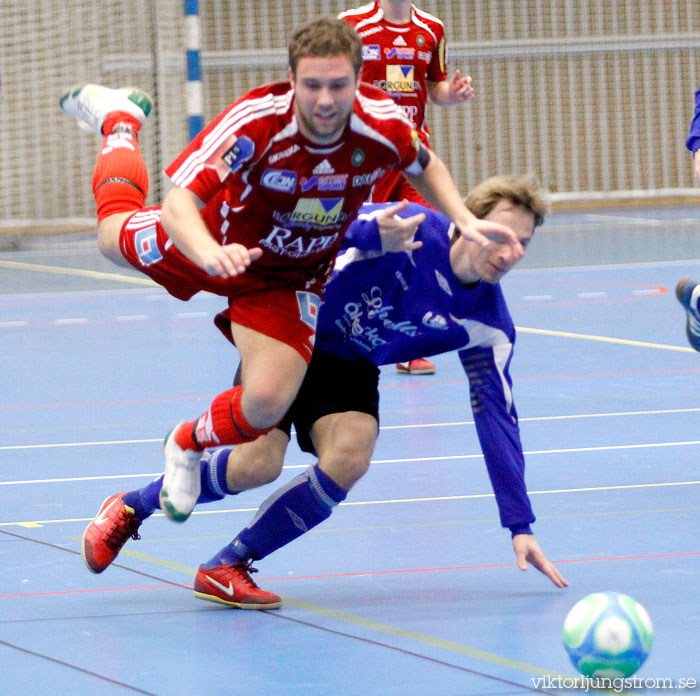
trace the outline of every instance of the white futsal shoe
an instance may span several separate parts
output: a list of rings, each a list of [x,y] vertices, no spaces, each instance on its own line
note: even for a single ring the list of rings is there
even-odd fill
[[[165,470],[162,487],[159,496],[160,507],[166,516],[174,522],[183,522],[187,520],[196,504],[201,492],[200,469],[200,460],[203,453],[199,451],[182,449],[175,441],[174,433],[182,425],[182,421],[169,433],[164,442]]]
[[[60,98],[59,103],[61,109],[67,114],[76,118],[80,128],[91,133],[102,134],[102,126],[107,115],[116,111],[126,112],[137,119],[143,125],[152,110],[152,100],[147,94],[138,88],[130,87],[114,89],[94,84],[84,84],[75,86]]]

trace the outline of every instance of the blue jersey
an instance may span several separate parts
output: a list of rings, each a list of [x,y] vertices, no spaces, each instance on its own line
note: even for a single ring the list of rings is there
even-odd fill
[[[686,141],[686,147],[693,153],[700,148],[700,86],[695,94],[695,110],[693,119],[690,128],[688,137]]]
[[[534,519],[524,480],[524,461],[509,369],[515,338],[515,329],[500,286],[481,282],[465,287],[453,274],[449,260],[450,240],[454,225],[440,213],[414,204],[409,205],[400,215],[407,217],[420,213],[427,215],[414,237],[424,244],[413,252],[381,253],[376,213],[388,204],[364,205],[346,234],[345,249],[338,257],[318,318],[316,347],[354,361],[368,361],[377,366],[405,361],[455,350],[468,377],[475,424],[499,510],[502,525],[515,533],[530,532],[529,525]]]

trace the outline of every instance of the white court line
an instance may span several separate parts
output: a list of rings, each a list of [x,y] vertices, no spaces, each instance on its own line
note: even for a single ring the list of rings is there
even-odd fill
[[[150,319],[149,315],[142,314],[138,315],[120,315],[115,318],[119,322],[140,321],[144,321]]]
[[[552,454],[577,453],[585,452],[606,451],[668,447],[693,446],[700,445],[700,440],[696,441],[687,441],[637,444],[629,445],[614,445],[576,448],[561,448],[549,450],[533,450],[524,452],[525,456]],[[0,486],[42,483],[56,483],[101,480],[136,478],[155,478],[163,472],[153,472],[144,474],[132,474],[97,476],[7,481],[0,481]],[[371,464],[387,464],[459,460],[476,459],[482,459],[484,455],[480,454],[470,454],[390,459],[371,460]],[[297,465],[284,465],[284,469],[293,469],[308,468],[308,464],[301,464]]]
[[[209,317],[209,313],[204,311],[196,312],[180,312],[175,315],[177,318],[184,319],[196,318]]]
[[[608,225],[611,223],[618,223],[651,226],[654,227],[663,227],[674,226],[678,224],[694,225],[698,225],[698,220],[683,218],[671,220],[667,219],[648,217],[618,216],[614,214],[607,215],[591,213],[586,215],[587,220],[595,224]],[[553,228],[557,223],[552,223]],[[577,223],[568,223],[572,225]]]
[[[700,412],[700,407],[673,409],[662,409],[642,411],[612,412],[547,416],[519,418],[519,422],[555,421],[562,420],[613,417],[687,413],[695,413]],[[162,437],[154,438],[108,441],[39,444],[29,445],[12,445],[0,446],[0,451],[13,450],[96,446],[130,444],[144,444],[158,442],[162,442]],[[467,425],[474,425],[475,421],[461,421],[457,422],[444,422],[420,424],[381,426],[380,431],[441,427],[455,427]],[[291,434],[295,434],[293,429]]]
[[[89,323],[88,317],[77,317],[75,318],[60,318],[56,319],[54,323],[57,325],[66,325],[85,324]]]

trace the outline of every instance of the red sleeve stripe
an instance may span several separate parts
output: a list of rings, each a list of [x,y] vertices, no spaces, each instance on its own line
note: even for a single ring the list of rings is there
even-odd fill
[[[383,17],[383,13],[380,9],[376,13],[365,19],[361,20],[355,25],[355,29],[358,33],[368,25],[377,24],[380,22]]]
[[[398,107],[394,101],[389,98],[383,99],[373,99],[358,93],[358,99],[364,111],[375,118],[384,119],[394,118],[403,122],[413,128],[412,124]]]
[[[352,114],[349,125],[351,130],[380,143],[391,150],[399,157],[399,152],[397,148],[390,139],[384,136],[355,114]],[[391,116],[377,116],[375,117],[384,119],[391,118]]]
[[[438,24],[442,27],[444,32],[444,23],[437,17],[425,11],[413,6],[414,18],[420,17],[424,20]]]
[[[161,216],[160,209],[152,210],[134,213],[129,219],[126,229],[131,229],[136,228],[148,223],[154,223],[158,222]]]
[[[347,17],[364,14],[370,11],[373,7],[375,3],[369,3],[354,9],[350,9],[342,12],[338,14],[338,19],[343,19]]]
[[[288,110],[291,97],[291,92],[280,97],[275,97],[268,95],[258,99],[247,100],[232,109],[222,119],[203,139],[200,147],[189,155],[173,174],[171,178],[174,184],[181,187],[187,187],[203,168],[206,162],[227,139],[234,135],[244,126],[254,121],[276,113],[283,113]]]

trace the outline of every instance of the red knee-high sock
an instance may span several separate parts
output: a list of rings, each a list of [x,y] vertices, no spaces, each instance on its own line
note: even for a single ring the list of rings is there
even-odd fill
[[[256,428],[249,423],[242,411],[241,406],[242,386],[237,386],[215,397],[208,411],[195,421],[190,421],[182,424],[174,434],[175,442],[184,449],[197,450],[224,445],[240,444],[254,440],[273,429],[274,425],[267,428]]]
[[[149,184],[147,169],[139,150],[137,135],[140,125],[139,121],[128,114],[115,112],[108,115],[103,125],[104,137],[94,170],[92,182],[97,208],[97,216],[99,221],[112,214],[140,209],[144,206]]]

